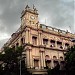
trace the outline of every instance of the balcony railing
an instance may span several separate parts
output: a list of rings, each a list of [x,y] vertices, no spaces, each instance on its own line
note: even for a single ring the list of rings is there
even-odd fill
[[[49,26],[43,25],[45,24],[40,24],[40,28],[46,31],[48,31],[55,34],[59,34],[63,36],[74,38],[75,36],[75,34],[73,34],[67,31],[62,30]]]

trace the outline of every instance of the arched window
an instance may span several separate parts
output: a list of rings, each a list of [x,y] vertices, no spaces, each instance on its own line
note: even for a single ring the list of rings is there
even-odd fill
[[[48,60],[50,59],[48,54],[47,56],[46,54],[45,59]]]
[[[62,56],[60,56],[60,70],[64,70],[65,62]]]
[[[61,62],[63,59],[62,55],[60,58]]]
[[[49,55],[46,55],[45,58],[46,68],[51,68],[51,61]]]
[[[57,57],[55,56],[53,56],[53,60],[57,60]]]
[[[58,64],[59,66],[59,63],[56,56],[53,56],[53,60],[54,64],[53,62],[54,66],[55,68]]]

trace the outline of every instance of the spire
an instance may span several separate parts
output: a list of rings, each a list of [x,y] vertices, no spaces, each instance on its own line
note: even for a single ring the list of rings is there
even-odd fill
[[[27,5],[25,8],[26,9],[27,9],[31,8]]]
[[[33,5],[33,9],[35,9],[34,3]]]
[[[37,10],[34,5],[33,3],[33,9],[36,13],[37,11]]]

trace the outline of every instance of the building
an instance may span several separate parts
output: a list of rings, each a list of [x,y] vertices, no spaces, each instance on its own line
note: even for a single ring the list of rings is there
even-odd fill
[[[1,53],[1,48],[0,51]]]
[[[75,35],[67,31],[68,32],[59,29],[44,25],[45,24],[40,24],[38,18],[38,13],[36,8],[34,6],[32,10],[28,5],[27,5],[25,9],[25,10],[22,11],[21,16],[21,25],[19,29],[14,33],[12,34],[10,39],[6,42],[7,43],[3,45],[5,46],[12,47],[20,46],[20,45],[24,46],[24,52],[23,52],[25,56],[25,59],[28,70],[33,74],[38,74],[42,75],[47,73],[46,70],[47,67],[51,68],[51,69],[56,66],[57,62],[58,63],[61,65],[63,65],[64,61],[64,52],[66,52],[67,48],[72,46],[73,44],[73,42],[69,39],[71,39],[75,38]]]

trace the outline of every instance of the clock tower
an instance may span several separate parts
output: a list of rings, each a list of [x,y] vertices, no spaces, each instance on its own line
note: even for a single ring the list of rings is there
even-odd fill
[[[38,22],[38,15],[37,10],[34,6],[34,4],[32,10],[28,5],[24,8],[26,9],[22,11],[21,16],[21,26],[23,27],[27,25],[36,25]]]

